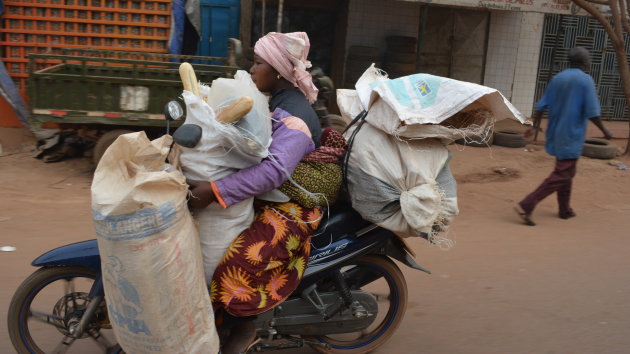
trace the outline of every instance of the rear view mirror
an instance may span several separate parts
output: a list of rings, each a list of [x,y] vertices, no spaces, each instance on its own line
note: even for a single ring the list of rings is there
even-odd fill
[[[165,105],[164,112],[165,118],[167,121],[178,120],[182,119],[184,116],[184,111],[181,105],[176,101],[170,101]]]

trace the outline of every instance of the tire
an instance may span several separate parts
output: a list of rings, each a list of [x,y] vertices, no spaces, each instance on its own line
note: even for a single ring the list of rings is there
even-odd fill
[[[362,257],[355,261],[349,263],[347,268],[355,269],[365,269],[370,272],[375,272],[381,275],[376,281],[383,280],[388,287],[390,292],[387,297],[383,296],[383,300],[390,305],[384,316],[380,321],[377,313],[377,319],[373,322],[377,324],[375,328],[366,333],[362,331],[359,338],[352,340],[341,340],[325,336],[309,337],[310,340],[328,344],[331,348],[327,349],[319,346],[311,346],[316,350],[322,353],[336,353],[351,354],[366,353],[374,350],[382,345],[391,337],[398,327],[403,319],[407,304],[408,295],[406,282],[402,273],[396,264],[394,264],[388,257],[373,255],[368,255]],[[347,276],[346,281],[351,282],[353,278],[361,278]],[[356,289],[357,287],[349,284],[351,289]],[[349,271],[342,268],[342,273],[346,273]],[[379,300],[381,295],[375,295]],[[357,288],[364,288],[367,286],[360,286]],[[368,286],[373,285],[371,281]]]
[[[68,340],[68,327],[80,319],[80,315],[85,308],[88,294],[96,276],[91,269],[80,267],[46,267],[33,272],[17,289],[11,301],[7,317],[7,323],[10,339],[17,353],[49,353],[54,352],[64,339]],[[110,328],[105,303],[101,305],[89,326],[89,330],[82,337],[72,341],[69,345],[64,345],[68,353],[108,353],[121,353],[120,347],[114,341],[114,335]],[[94,339],[101,338],[99,343]]]
[[[589,138],[586,139],[583,147],[582,156],[593,158],[602,159],[611,159],[616,157],[618,152],[618,147],[613,143],[603,139]]]
[[[317,80],[320,87],[324,88],[332,92],[334,92],[334,84],[332,80],[329,76],[322,76],[315,79]]]
[[[118,129],[116,130],[112,130],[105,133],[99,138],[94,147],[93,158],[94,165],[97,166],[100,160],[107,149],[119,136],[125,134],[132,133],[135,131],[124,129]]]
[[[490,131],[489,136],[481,135],[476,135],[468,136],[464,138],[458,139],[454,141],[456,144],[475,147],[488,147],[492,145],[494,140],[494,134]]]
[[[495,131],[493,140],[493,144],[500,146],[516,148],[525,147],[527,143],[522,133],[512,130],[498,130],[500,131]]]
[[[341,116],[333,114],[330,114],[325,117],[327,127],[330,127],[340,133],[343,133],[346,128],[348,124],[347,123]]]

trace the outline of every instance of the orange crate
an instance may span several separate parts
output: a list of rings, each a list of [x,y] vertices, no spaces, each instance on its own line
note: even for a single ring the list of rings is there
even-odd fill
[[[1,56],[7,65],[7,70],[20,87],[21,93],[25,97],[27,71],[26,60],[29,53],[59,53],[61,49],[89,49],[131,51],[154,53],[168,53],[167,45],[170,27],[171,0],[4,0],[5,13],[0,20],[0,44],[3,48]]]

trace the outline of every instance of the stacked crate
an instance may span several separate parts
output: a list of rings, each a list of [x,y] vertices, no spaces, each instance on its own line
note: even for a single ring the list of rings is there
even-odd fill
[[[39,53],[60,54],[65,49],[92,49],[162,53],[166,53],[170,26],[171,0],[4,0],[5,12],[1,17],[0,35],[1,55],[9,74],[14,80],[22,95],[25,96],[28,73],[28,53]]]

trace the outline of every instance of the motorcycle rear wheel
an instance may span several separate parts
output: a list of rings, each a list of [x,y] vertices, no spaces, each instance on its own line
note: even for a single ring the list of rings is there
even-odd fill
[[[408,298],[406,281],[398,266],[387,257],[375,255],[367,255],[342,267],[342,271],[352,290],[362,289],[373,293],[379,303],[385,302],[389,305],[383,317],[381,313],[370,327],[358,334],[356,338],[344,338],[344,335],[310,337],[309,340],[328,344],[329,348],[324,348],[320,346],[311,346],[316,350],[322,353],[353,354],[366,353],[374,350],[384,344],[393,334],[402,321],[407,305]],[[353,284],[353,281],[358,281],[356,276],[348,276],[352,270],[356,270],[358,266],[360,270],[377,273],[378,278],[368,284]],[[386,286],[390,292],[386,297],[373,292],[374,291],[381,292],[378,288],[374,289],[374,282],[385,280],[381,287]],[[382,310],[379,304],[379,313]]]
[[[96,277],[95,273],[91,269],[80,267],[44,267],[36,271],[25,280],[16,291],[11,301],[7,317],[8,332],[12,343],[18,353],[120,353],[120,347],[110,340],[115,338],[110,328],[104,302],[93,318],[83,336],[76,339],[69,335],[69,328],[79,320],[87,305],[89,291]]]

